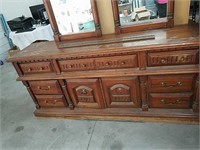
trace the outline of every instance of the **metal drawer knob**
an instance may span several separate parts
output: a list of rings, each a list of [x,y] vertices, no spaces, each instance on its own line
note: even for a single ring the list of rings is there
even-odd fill
[[[110,66],[110,63],[108,62],[107,61],[105,65],[107,66]]]
[[[162,60],[161,58],[161,63],[164,63],[162,64],[167,63],[167,60],[163,58]]]
[[[82,93],[80,94],[85,95],[87,94],[87,93],[86,89],[82,89]]]
[[[40,67],[39,70],[39,71],[43,71],[44,69],[44,67]]]
[[[27,72],[31,72],[32,70],[30,67],[27,71]]]
[[[124,60],[122,63],[121,61],[121,65],[124,65],[125,64]]]

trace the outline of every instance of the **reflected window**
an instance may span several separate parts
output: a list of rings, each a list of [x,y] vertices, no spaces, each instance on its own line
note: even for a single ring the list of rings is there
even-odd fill
[[[95,31],[95,27],[94,20],[92,12],[91,4],[90,0],[50,0],[51,4],[55,17],[58,27],[58,29],[61,35],[70,34],[76,33],[87,32]]]
[[[152,21],[156,22],[160,22],[167,21],[167,6],[168,0],[118,0],[118,4],[120,21],[121,26],[126,25],[140,23],[147,23]]]

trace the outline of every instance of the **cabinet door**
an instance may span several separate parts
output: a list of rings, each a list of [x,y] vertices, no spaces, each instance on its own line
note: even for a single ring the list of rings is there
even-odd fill
[[[75,106],[78,107],[96,108],[103,108],[104,106],[104,101],[103,99],[101,90],[100,85],[98,79],[68,79],[70,80],[66,80],[69,93],[72,99]]]
[[[139,107],[139,102],[138,85],[138,81],[137,77],[125,77],[121,78],[104,78],[102,79],[105,96],[107,107]]]

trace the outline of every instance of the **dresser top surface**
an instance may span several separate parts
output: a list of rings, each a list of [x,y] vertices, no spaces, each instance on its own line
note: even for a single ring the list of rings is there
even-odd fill
[[[182,46],[190,44],[199,45],[199,26],[190,26],[186,25],[184,26],[178,26],[173,28],[167,29],[163,29],[131,33],[118,35],[106,35],[97,39],[89,39],[94,42],[98,42],[100,40],[121,39],[125,38],[130,37],[155,36],[155,39],[142,40],[136,41],[121,42],[105,44],[93,45],[89,46],[85,46],[66,48],[58,49],[54,41],[50,42],[40,42],[31,44],[31,45],[8,59],[8,61],[14,62],[15,61],[37,58],[39,59],[46,58],[50,59],[57,58],[63,58],[70,57],[72,58],[77,56],[81,58],[87,57],[102,56],[108,54],[128,53],[133,52],[144,50],[161,49],[164,47],[169,47],[169,46],[173,47],[182,45]],[[87,42],[88,39],[84,39],[80,42]]]

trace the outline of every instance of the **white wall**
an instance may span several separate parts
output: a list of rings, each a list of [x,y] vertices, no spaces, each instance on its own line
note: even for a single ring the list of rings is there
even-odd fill
[[[40,4],[44,3],[43,2],[43,0],[0,0],[0,14],[1,12],[4,16],[6,21],[13,19],[17,17],[19,17],[23,15],[26,17],[32,17],[29,7],[30,6]]]

